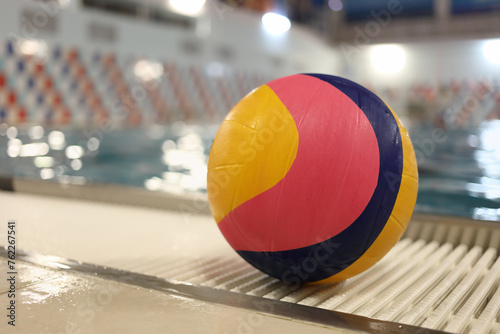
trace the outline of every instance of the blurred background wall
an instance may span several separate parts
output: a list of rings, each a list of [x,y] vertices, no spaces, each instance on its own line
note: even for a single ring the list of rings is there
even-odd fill
[[[277,77],[302,72],[318,72],[346,77],[364,85],[385,100],[402,119],[409,130],[415,147],[421,175],[417,210],[500,220],[500,1],[496,0],[313,0],[18,0],[0,0],[0,174],[62,182],[99,182],[123,184],[176,193],[190,191],[205,192],[207,158],[216,129],[229,110],[251,90]]]
[[[193,1],[191,9],[187,4],[191,1],[149,1],[81,0],[22,1],[0,0],[1,54],[3,71],[10,79],[11,86],[23,88],[19,72],[29,80],[29,72],[15,71],[16,63],[9,57],[8,42],[12,45],[14,55],[27,62],[43,62],[51,58],[58,48],[64,51],[71,49],[78,53],[84,71],[93,72],[91,59],[104,55],[116,57],[116,68],[132,88],[148,71],[165,82],[170,80],[164,73],[174,76],[173,86],[160,91],[155,101],[140,101],[138,112],[144,114],[143,120],[162,121],[149,115],[168,106],[182,119],[187,108],[187,119],[209,104],[216,114],[212,121],[218,121],[236,101],[251,89],[275,77],[302,72],[318,72],[344,76],[367,86],[382,96],[403,116],[408,115],[411,103],[429,104],[442,92],[460,89],[471,90],[480,80],[496,86],[496,76],[500,69],[498,33],[500,29],[499,1],[466,1],[452,0],[411,2],[401,0],[366,2],[354,0],[306,1],[259,1],[227,0]],[[264,25],[262,18],[267,11],[288,16],[292,20],[291,29],[280,33]],[[35,108],[21,88],[16,92],[25,109]],[[44,68],[44,73],[55,82],[59,81],[55,66]],[[94,95],[110,110],[111,103],[106,104],[107,95],[97,87]],[[59,92],[67,101],[72,94],[62,84]],[[68,111],[72,116],[77,105],[69,105]],[[98,79],[89,77],[93,87]],[[28,119],[32,114],[27,110]]]

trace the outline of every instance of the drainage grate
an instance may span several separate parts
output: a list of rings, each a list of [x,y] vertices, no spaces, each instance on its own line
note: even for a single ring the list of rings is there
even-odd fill
[[[242,260],[233,256],[207,259],[181,259],[167,263],[154,261],[137,266],[133,263],[116,263],[115,267],[139,273],[243,294],[341,312],[387,321],[456,333],[500,333],[500,293],[500,260],[498,253],[500,242],[500,224],[465,221],[444,221],[444,217],[423,220],[414,219],[402,240],[377,265],[365,272],[344,282],[327,285],[310,285],[296,289],[258,271]]]
[[[124,257],[101,266],[50,256],[19,252],[18,259],[34,264],[99,276],[104,279],[109,279],[150,288],[189,295],[193,298],[253,309],[262,301],[267,301],[275,310],[277,315],[333,326],[348,327],[356,324],[355,329],[372,331],[376,327],[377,333],[398,332],[410,333],[429,332],[436,330],[454,333],[480,333],[487,334],[500,333],[500,258],[498,254],[500,247],[500,224],[466,220],[421,216],[413,219],[402,240],[376,265],[365,272],[343,282],[326,285],[306,285],[297,289],[292,285],[283,283],[256,270],[232,252],[224,252],[219,256],[201,258],[185,257],[180,259],[178,251],[169,259],[162,258],[145,262]],[[0,256],[7,257],[6,248],[0,248]]]

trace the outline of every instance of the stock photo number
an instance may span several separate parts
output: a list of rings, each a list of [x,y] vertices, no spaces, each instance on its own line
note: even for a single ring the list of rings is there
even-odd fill
[[[15,326],[16,316],[16,276],[17,276],[15,259],[16,260],[16,221],[9,221],[7,225],[7,247],[8,255],[6,275],[9,288],[7,295],[8,304],[6,309],[7,311],[7,319],[8,325]]]

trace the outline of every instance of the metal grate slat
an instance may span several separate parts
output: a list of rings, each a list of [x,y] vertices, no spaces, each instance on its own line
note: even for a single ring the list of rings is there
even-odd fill
[[[415,263],[423,262],[426,258],[438,248],[439,244],[436,242],[431,242],[424,247],[421,252],[417,253],[413,258],[411,262],[405,261],[407,262],[389,271],[379,279],[374,282],[364,289],[353,295],[349,298],[342,301],[342,304],[333,309],[337,311],[350,313],[354,311],[374,297],[375,294],[387,289],[398,279],[402,277],[411,270]]]
[[[424,295],[440,282],[446,274],[458,261],[461,258],[466,254],[467,248],[465,245],[460,245],[452,251],[440,265],[437,269],[432,271],[424,277],[408,287],[404,293],[400,293],[398,297],[391,303],[387,303],[388,307],[384,308],[380,313],[374,317],[381,320],[395,320],[405,309],[407,314],[410,313],[408,306],[421,296]]]
[[[495,263],[478,286],[473,292],[464,305],[456,315],[456,319],[455,319],[449,323],[445,330],[452,332],[459,332],[464,330],[467,325],[468,320],[472,318],[477,312],[482,302],[486,300],[486,298],[493,288],[500,276],[500,259],[497,259]]]
[[[436,220],[419,222],[410,226],[405,235],[378,264],[364,272],[343,282],[320,285],[307,285],[299,287],[281,282],[260,272],[232,253],[210,258],[157,259],[147,262],[122,261],[116,265],[129,270],[207,287],[296,304],[354,314],[381,320],[456,333],[475,334],[494,334],[500,332],[500,260],[498,253],[500,246],[500,225],[450,224]]]
[[[377,282],[380,282],[380,278],[386,275],[390,275],[394,269],[401,265],[401,261],[408,256],[412,256],[421,248],[425,245],[425,240],[418,240],[405,249],[400,257],[394,261],[385,261],[380,263],[380,265],[374,267],[365,273],[361,279],[355,280],[353,284],[346,282],[346,288],[341,290],[343,291],[326,300],[317,307],[328,309],[334,309],[340,304],[354,296],[356,296],[364,289],[370,287]]]
[[[387,282],[390,284],[390,288],[384,290],[368,303],[354,313],[359,315],[372,317],[378,311],[401,293],[420,281],[423,280],[423,275],[435,268],[439,261],[440,263],[444,257],[449,254],[452,249],[452,244],[444,244],[437,250],[431,258],[417,266],[417,270],[411,270],[406,274],[400,278]]]
[[[414,324],[423,322],[424,318],[428,313],[428,311],[438,304],[446,297],[447,293],[457,285],[476,260],[481,256],[482,248],[478,246],[474,246],[467,254],[450,272],[447,276],[446,276],[428,293],[418,297],[422,298],[414,305],[412,305],[411,311],[402,317],[399,321],[406,324]],[[467,247],[464,245],[460,245],[457,247]]]
[[[473,288],[487,268],[492,264],[496,255],[496,251],[492,249],[489,249],[470,270],[469,273],[441,304],[437,308],[427,319],[422,325],[423,327],[432,328],[439,328],[443,326],[452,314],[471,292]]]

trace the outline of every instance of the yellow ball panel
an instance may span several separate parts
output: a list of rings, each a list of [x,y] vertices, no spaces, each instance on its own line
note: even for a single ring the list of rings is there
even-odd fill
[[[243,203],[276,185],[287,173],[296,157],[299,139],[297,127],[290,113],[278,97],[267,85],[263,85],[250,93],[237,104],[226,117],[219,129],[212,146],[208,162],[207,191],[213,216],[218,224],[229,212]]]

